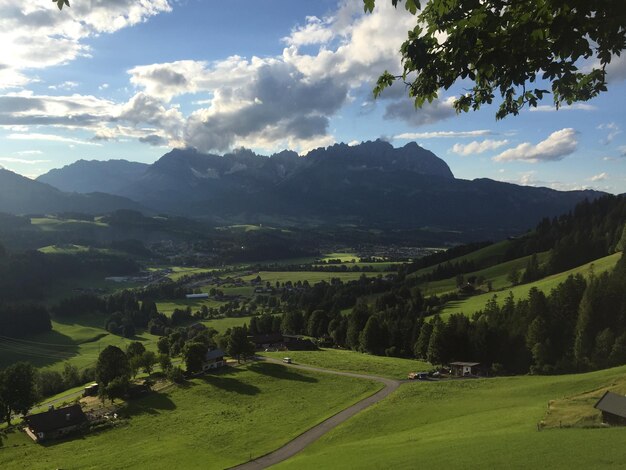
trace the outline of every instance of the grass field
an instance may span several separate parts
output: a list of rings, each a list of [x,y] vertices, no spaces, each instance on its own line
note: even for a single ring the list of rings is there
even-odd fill
[[[35,445],[24,433],[14,432],[0,439],[0,469],[97,468],[115,469],[138,468],[163,469],[221,469],[241,463],[275,449],[321,421],[381,388],[381,384],[365,380],[290,370],[281,365],[256,363],[239,369],[230,368],[219,374],[193,380],[188,386],[174,388],[133,402],[129,409],[130,418],[125,426],[72,440],[46,445]]]
[[[542,420],[549,400],[597,388],[626,374],[626,366],[587,374],[543,377],[534,376],[437,382],[419,382],[405,385],[385,400],[364,411],[326,435],[295,457],[273,468],[288,469],[315,469],[322,468],[345,469],[416,468],[564,468],[601,468],[626,467],[624,445],[626,428],[594,429],[546,429],[538,431],[537,423]]]
[[[524,271],[531,256],[527,256],[499,264],[484,269],[469,273],[464,275],[466,279],[472,276],[481,277],[492,282],[492,290],[500,290],[511,286],[508,276],[514,269],[521,273]],[[420,287],[425,295],[441,294],[456,291],[456,276],[452,278],[421,284]],[[537,255],[538,263],[541,265],[547,261],[549,257],[549,252],[542,252]]]
[[[367,374],[399,379],[405,379],[410,372],[428,371],[433,367],[428,363],[412,359],[376,356],[347,350],[323,349],[319,351],[264,352],[260,355],[276,358],[282,358],[288,355],[296,364],[304,364],[329,369]]]
[[[358,280],[362,274],[368,277],[376,277],[382,273],[376,272],[370,272],[366,273],[356,272],[321,272],[299,271],[262,271],[251,275],[241,277],[245,281],[250,281],[260,275],[263,282],[269,281],[273,286],[277,280],[282,283],[289,281],[293,283],[300,281],[304,282],[306,280],[312,285],[318,282],[324,281],[328,282],[333,278],[338,278],[345,282],[352,280]]]
[[[511,242],[507,240],[504,240],[473,252],[450,260],[451,263],[463,261],[473,261],[479,268],[483,269],[486,267],[498,264],[508,248]],[[421,269],[410,275],[412,276],[421,276],[430,273],[437,265]]]
[[[37,367],[58,370],[62,368],[64,362],[68,362],[81,369],[95,365],[100,351],[109,345],[115,345],[124,349],[132,341],[142,341],[147,349],[156,350],[156,342],[159,337],[143,332],[138,334],[135,338],[129,339],[108,333],[102,326],[106,317],[102,315],[88,315],[80,318],[80,320],[52,321],[53,331],[31,336],[24,339],[17,339],[0,336],[0,369],[18,361],[28,361]]]
[[[564,282],[569,275],[581,274],[587,278],[591,273],[598,274],[607,271],[613,268],[621,256],[620,252],[594,261],[570,270],[554,275],[545,278],[535,282],[517,286],[497,292],[493,292],[469,297],[463,300],[450,302],[444,308],[441,313],[442,318],[450,315],[454,313],[462,313],[470,315],[479,310],[483,309],[489,299],[491,299],[496,293],[498,302],[502,303],[511,291],[516,299],[526,298],[531,288],[535,287],[547,294],[560,283]]]

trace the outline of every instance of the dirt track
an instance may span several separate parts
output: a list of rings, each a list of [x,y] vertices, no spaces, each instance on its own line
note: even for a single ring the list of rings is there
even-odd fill
[[[277,450],[258,458],[232,468],[238,470],[253,470],[264,469],[290,458],[331,430],[363,410],[385,398],[399,387],[402,381],[375,376],[330,370],[316,367],[293,364],[285,364],[286,366],[304,370],[364,379],[373,380],[383,383],[385,387],[376,393],[356,403],[306,431]],[[258,358],[269,362],[282,363],[282,361],[266,358]]]

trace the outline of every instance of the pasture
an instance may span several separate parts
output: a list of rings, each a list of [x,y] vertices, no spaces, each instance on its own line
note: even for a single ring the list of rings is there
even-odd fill
[[[513,270],[517,270],[521,274],[525,269],[531,256],[527,256],[488,267],[484,269],[464,274],[465,279],[474,276],[483,278],[487,281],[491,281],[493,291],[501,290],[511,286],[508,276]],[[424,283],[419,285],[425,295],[440,295],[444,293],[455,292],[457,288],[456,283],[456,277]],[[537,255],[537,259],[540,266],[549,260],[549,256],[548,252],[542,252]]]
[[[545,415],[548,401],[604,386],[626,374],[626,366],[587,374],[556,376],[528,376],[412,383],[403,386],[388,398],[361,413],[324,436],[301,453],[274,468],[299,470],[325,468],[342,469],[417,468],[564,468],[603,468],[624,466],[624,441],[626,437],[626,428],[588,429],[579,428],[538,430],[538,424]]]
[[[156,350],[156,343],[158,337],[145,332],[140,332],[134,338],[130,339],[108,333],[103,327],[106,315],[93,315],[82,316],[79,320],[52,321],[53,330],[49,332],[30,336],[24,339],[8,338],[0,335],[0,369],[18,361],[28,361],[37,367],[54,370],[61,370],[65,361],[81,369],[94,366],[101,350],[110,345],[114,345],[124,349],[132,341],[142,341],[147,349]]]
[[[276,449],[311,427],[381,388],[379,383],[358,379],[293,370],[277,364],[254,363],[238,368],[228,368],[222,372],[195,379],[180,387],[174,387],[132,402],[123,414],[130,417],[120,427],[74,439],[45,445],[36,445],[23,432],[16,432],[0,437],[0,469],[95,468],[119,469],[145,467],[153,469],[190,468],[222,469],[238,464]]]
[[[301,271],[261,271],[251,275],[243,276],[242,279],[248,282],[257,277],[257,275],[261,277],[263,283],[269,281],[273,286],[277,280],[282,283],[289,281],[293,283],[300,281],[308,281],[311,285],[322,281],[329,282],[333,278],[338,278],[344,282],[354,280],[358,280],[363,274],[367,277],[376,277],[382,273],[376,272],[369,272],[365,273],[357,272],[323,272]]]
[[[278,359],[288,356],[292,359],[294,363],[341,371],[360,373],[398,379],[406,379],[409,372],[428,371],[433,367],[428,363],[414,359],[378,356],[356,352],[350,350],[322,349],[318,351],[299,351],[265,352],[260,355]]]
[[[497,292],[492,292],[469,297],[463,300],[449,302],[443,309],[441,313],[442,318],[446,317],[454,313],[462,313],[469,315],[484,308],[488,300],[497,294],[497,300],[501,305],[511,291],[516,299],[526,298],[531,288],[535,287],[547,294],[560,283],[564,282],[569,275],[582,274],[585,278],[593,274],[598,274],[613,269],[617,262],[621,256],[620,252],[593,261],[583,265],[561,273],[553,275],[531,283],[516,286]]]

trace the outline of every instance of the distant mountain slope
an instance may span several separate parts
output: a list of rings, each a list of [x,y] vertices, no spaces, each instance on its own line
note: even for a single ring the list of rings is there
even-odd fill
[[[585,198],[593,199],[603,193],[591,191],[561,192],[545,188],[524,187],[485,179],[471,181],[455,179],[447,164],[431,152],[412,142],[398,149],[386,142],[378,140],[353,146],[339,144],[314,150],[302,157],[293,152],[285,151],[270,157],[258,155],[248,150],[239,150],[223,156],[204,154],[192,149],[174,149],[150,166],[128,168],[128,162],[80,162],[40,177],[43,182],[54,178],[59,187],[88,188],[99,173],[106,174],[95,186],[99,189],[132,199],[157,211],[204,218],[220,223],[327,224],[351,224],[389,228],[423,228],[431,230],[474,232],[473,240],[504,236],[524,231],[544,217],[564,213]],[[83,178],[78,169],[86,174]]]
[[[149,166],[148,164],[127,161],[125,160],[93,161],[80,160],[60,169],[54,169],[36,179],[37,181],[51,185],[62,191],[83,193],[102,192],[113,194],[119,194],[121,190],[129,186],[143,174]]]
[[[0,169],[0,212],[16,214],[56,212],[64,212],[71,211],[89,213],[104,213],[119,209],[142,209],[141,205],[123,197],[100,193],[81,194],[73,193],[65,193],[49,185],[36,181],[31,180],[5,169]]]

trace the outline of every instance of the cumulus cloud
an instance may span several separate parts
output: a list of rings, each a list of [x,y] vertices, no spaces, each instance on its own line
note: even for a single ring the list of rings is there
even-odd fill
[[[395,8],[388,2],[378,2],[373,14],[364,14],[360,2],[343,1],[335,12],[323,18],[309,17],[283,38],[284,49],[280,55],[264,57],[230,57],[215,61],[182,60],[164,63],[138,65],[128,70],[130,82],[137,91],[127,102],[114,102],[85,95],[51,96],[23,93],[0,96],[0,126],[55,126],[55,132],[62,128],[81,128],[93,132],[93,142],[130,137],[148,144],[190,145],[204,151],[222,150],[242,146],[272,149],[287,145],[300,151],[335,142],[330,130],[330,118],[365,91],[369,95],[379,73],[386,69],[394,73],[400,73],[399,48],[416,18],[402,8]],[[117,0],[111,3],[100,0],[73,5],[60,15],[44,0],[22,3],[11,0],[0,0],[3,15],[0,19],[0,35],[7,53],[0,60],[0,87],[21,86],[34,78],[25,76],[26,71],[65,63],[90,53],[86,39],[136,24],[172,8],[167,0]],[[385,118],[403,120],[417,126],[434,123],[453,116],[452,97],[430,103],[416,111],[400,85],[387,90],[380,102],[386,107]],[[184,114],[174,103],[177,96],[197,94],[196,109]],[[57,90],[73,88],[74,84],[68,83],[53,86]]]
[[[3,53],[0,62],[0,89],[22,86],[34,79],[24,72],[29,69],[39,69],[62,64],[89,54],[89,48],[84,42],[88,38],[101,33],[110,33],[141,22],[154,15],[171,10],[167,0],[118,0],[112,1],[94,0],[87,2],[77,2],[60,14],[48,0],[34,0],[26,2],[18,2],[11,0],[0,0],[0,41],[3,46]]]
[[[287,45],[300,47],[301,46],[316,44],[325,44],[333,38],[333,31],[328,27],[332,23],[332,19],[323,20],[315,16],[307,16],[305,25],[292,29],[291,34],[287,37],[283,38],[283,40]]]
[[[460,155],[465,156],[476,154],[480,154],[485,152],[495,150],[507,144],[508,144],[508,140],[495,140],[488,139],[481,141],[473,141],[467,144],[460,144],[458,143],[453,146],[451,150],[455,153]]]
[[[554,161],[562,160],[566,156],[574,152],[577,148],[576,131],[571,128],[564,128],[551,134],[548,138],[535,145],[528,142],[523,143],[514,148],[506,150],[493,158],[494,161],[513,161],[517,160],[532,163]]]
[[[457,114],[453,106],[456,97],[450,97],[444,100],[437,100],[430,103],[426,103],[420,108],[416,109],[412,101],[408,99],[403,99],[395,101],[387,105],[383,118],[386,119],[400,119],[412,125],[417,126],[432,124],[449,118]]]
[[[205,151],[222,150],[243,145],[275,148],[287,141],[300,151],[312,144],[335,141],[329,134],[329,119],[353,98],[351,93],[360,91],[364,86],[371,89],[379,72],[386,69],[395,70],[399,67],[399,47],[415,18],[403,9],[397,9],[380,1],[373,14],[364,15],[361,7],[352,2],[344,2],[334,14],[324,18],[308,17],[304,25],[296,27],[283,41],[286,47],[281,55],[263,58],[234,56],[214,62],[188,60],[138,66],[129,70],[131,83],[145,94],[167,102],[178,96],[186,94],[202,94],[209,97],[193,101],[200,108],[187,116],[181,138],[184,143]],[[408,104],[399,102],[390,103],[386,114],[387,119],[402,119],[424,124],[432,123],[454,114],[450,100],[434,103],[417,113],[407,99]],[[304,53],[303,46],[321,45],[316,53]]]

